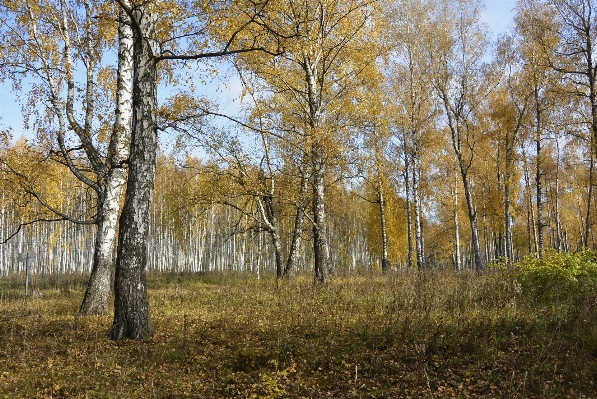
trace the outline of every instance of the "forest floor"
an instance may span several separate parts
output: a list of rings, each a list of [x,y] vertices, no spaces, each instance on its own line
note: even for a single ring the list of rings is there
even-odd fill
[[[230,274],[148,274],[148,284],[155,337],[141,342],[129,340],[114,342],[107,338],[112,316],[84,317],[76,315],[85,289],[85,276],[32,276],[32,287],[38,288],[44,296],[24,299],[22,277],[0,278],[0,398],[402,398],[597,398],[597,297],[590,296],[575,304],[538,302],[532,293],[523,291],[514,273],[501,271],[482,274],[433,271],[423,273],[367,274],[335,277],[326,287],[316,287],[307,275],[277,284],[271,276],[257,281],[254,276]]]

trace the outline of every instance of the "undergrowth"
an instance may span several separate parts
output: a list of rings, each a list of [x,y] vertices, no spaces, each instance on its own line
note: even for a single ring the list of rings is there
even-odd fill
[[[202,398],[467,398],[597,397],[597,306],[594,284],[559,286],[569,293],[563,295],[547,276],[541,286],[543,265],[533,263],[514,270],[495,270],[482,274],[437,271],[337,277],[325,287],[314,286],[310,275],[276,283],[272,276],[258,281],[247,275],[195,274],[149,274],[148,281],[152,318],[157,334],[144,342],[129,341],[111,342],[107,337],[112,317],[78,317],[77,312],[85,287],[85,276],[34,278],[34,282],[44,296],[24,299],[21,278],[0,279],[0,398],[36,397],[137,398],[187,397]]]

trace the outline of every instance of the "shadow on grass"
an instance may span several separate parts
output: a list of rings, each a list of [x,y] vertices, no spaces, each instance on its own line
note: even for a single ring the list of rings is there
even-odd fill
[[[305,397],[309,398],[482,397],[509,398],[597,396],[597,318],[592,297],[583,298],[580,305],[538,303],[531,294],[521,289],[517,276],[510,272],[477,274],[430,271],[423,273],[398,273],[387,276],[367,275],[337,278],[325,287],[313,287],[310,275],[277,284],[271,279],[257,281],[252,277],[234,274],[228,282],[225,276],[197,275],[190,276],[149,274],[151,311],[157,334],[151,340],[113,342],[107,339],[112,317],[76,317],[76,311],[85,286],[70,280],[68,296],[58,280],[47,283],[47,294],[35,300],[25,301],[0,279],[2,321],[0,331],[0,397],[57,397],[132,398],[194,397],[198,398]]]

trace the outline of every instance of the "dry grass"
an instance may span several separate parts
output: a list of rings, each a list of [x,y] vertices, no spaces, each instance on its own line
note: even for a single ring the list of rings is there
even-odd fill
[[[36,278],[35,283],[45,295],[24,300],[20,278],[0,279],[0,397],[162,398],[167,397],[227,398],[324,398],[456,398],[597,397],[597,312],[595,298],[587,298],[572,311],[560,309],[558,304],[538,304],[530,293],[522,292],[514,274],[499,272],[482,275],[446,272],[427,272],[423,274],[365,275],[337,278],[326,287],[314,287],[309,276],[276,284],[272,278],[256,281],[249,275],[149,275],[149,288],[153,323],[157,332],[151,340],[112,342],[107,337],[112,317],[77,317],[77,312],[84,290],[84,276]]]

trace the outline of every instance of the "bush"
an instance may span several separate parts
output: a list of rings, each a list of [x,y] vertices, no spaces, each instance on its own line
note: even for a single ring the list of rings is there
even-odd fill
[[[586,251],[575,253],[560,253],[553,251],[546,251],[541,259],[531,256],[527,257],[515,266],[520,276],[520,281],[524,291],[531,292],[540,303],[563,303],[576,304],[597,286],[597,251]]]

